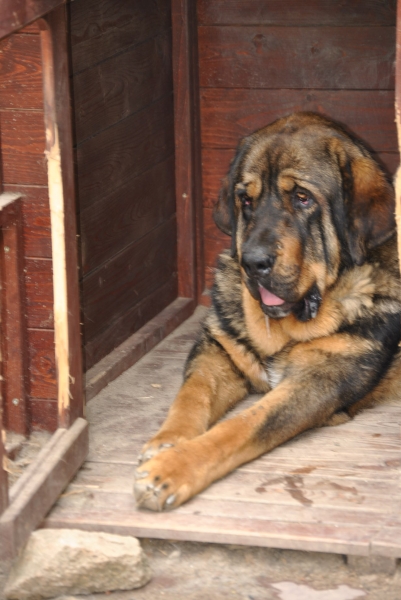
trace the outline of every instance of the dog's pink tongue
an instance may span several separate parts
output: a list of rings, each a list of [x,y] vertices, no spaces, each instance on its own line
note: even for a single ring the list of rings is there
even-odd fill
[[[284,304],[285,301],[272,293],[262,286],[259,286],[259,290],[263,304],[267,306],[275,306],[279,305]]]

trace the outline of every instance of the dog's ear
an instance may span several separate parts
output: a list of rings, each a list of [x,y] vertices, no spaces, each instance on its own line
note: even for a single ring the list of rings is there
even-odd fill
[[[364,263],[368,250],[380,245],[389,239],[395,230],[395,200],[394,189],[377,163],[368,155],[358,149],[357,153],[352,152],[352,156],[343,152],[340,161],[343,186],[345,217],[347,222],[346,233],[351,258],[355,264],[360,265]]]
[[[219,194],[219,198],[213,209],[213,217],[216,224],[219,229],[231,237],[231,255],[233,258],[237,256],[236,227],[236,222],[234,202],[231,178],[229,173],[222,182],[223,184]]]
[[[230,209],[229,194],[229,179],[227,175],[222,182],[222,187],[220,191],[218,201],[215,205],[213,211],[213,216],[216,226],[222,231],[226,234],[230,236],[232,235],[232,221]]]

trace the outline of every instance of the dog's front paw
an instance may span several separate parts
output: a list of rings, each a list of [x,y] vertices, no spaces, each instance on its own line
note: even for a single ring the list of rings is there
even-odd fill
[[[168,510],[177,507],[194,495],[202,487],[196,474],[196,469],[192,464],[191,453],[187,451],[184,443],[178,446],[165,450],[139,466],[135,474],[134,492],[138,507],[156,511]]]

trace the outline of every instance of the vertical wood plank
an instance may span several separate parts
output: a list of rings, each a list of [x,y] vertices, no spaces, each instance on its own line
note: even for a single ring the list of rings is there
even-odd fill
[[[4,411],[4,393],[5,389],[4,382],[4,354],[5,348],[3,330],[3,309],[4,301],[3,297],[4,293],[3,288],[3,269],[0,259],[0,317],[1,321],[0,338],[0,517],[8,505],[8,477],[7,472],[5,469],[5,442]],[[0,171],[0,194],[3,189],[3,184],[1,176],[1,168]],[[0,232],[0,248],[3,243],[1,229]]]
[[[1,397],[0,402],[0,516],[7,507],[8,503],[8,479],[6,470],[4,468],[5,455],[4,442],[4,431],[2,421],[2,412],[3,414],[2,404],[3,402]]]
[[[54,298],[55,339],[58,382],[59,426],[67,428],[79,417],[83,415],[83,394],[79,296],[77,266],[75,193],[74,184],[69,80],[65,6],[60,6],[41,21],[41,28],[45,115],[49,192],[51,212]]]
[[[192,0],[172,0],[173,60],[175,128],[176,190],[178,242],[178,294],[183,297],[199,299],[204,288],[203,273],[203,251],[202,228],[200,142],[199,97],[196,16],[195,4]]]
[[[0,34],[0,38],[4,37],[17,30],[27,25],[53,9],[66,0],[2,0],[1,5]]]
[[[7,473],[4,467],[5,465],[5,450],[4,446],[5,440],[5,432],[3,415],[4,397],[4,371],[3,366],[4,362],[4,353],[3,334],[0,337],[1,366],[0,371],[1,378],[0,385],[0,516],[4,511],[8,504],[8,478]],[[3,295],[2,290],[0,290],[0,313],[2,316]],[[0,281],[3,281],[3,274],[0,264]],[[1,238],[1,231],[0,236]]]
[[[398,0],[397,5],[396,41],[395,93],[395,113],[398,137],[398,143],[401,150],[401,0]],[[401,271],[401,167],[399,167],[395,179],[396,205],[396,217],[398,241],[398,252]]]
[[[27,407],[26,388],[27,360],[26,351],[27,347],[25,315],[25,305],[23,289],[24,282],[23,261],[22,214],[21,199],[16,199],[12,204],[12,212],[8,222],[3,224],[2,233],[2,263],[3,283],[2,330],[4,337],[4,394],[5,424],[8,430],[25,435],[29,432],[29,423]]]

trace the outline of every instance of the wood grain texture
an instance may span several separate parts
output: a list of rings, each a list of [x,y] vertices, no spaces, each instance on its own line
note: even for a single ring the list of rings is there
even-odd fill
[[[134,240],[138,240],[170,218],[175,212],[175,196],[174,155],[152,167],[144,173],[122,185],[116,192],[97,202],[95,210],[91,207],[80,212],[80,221],[82,273],[85,275],[122,250]]]
[[[58,407],[57,400],[30,398],[29,400],[31,427],[32,431],[42,431],[55,432],[58,427]]]
[[[8,474],[4,467],[6,456],[4,443],[5,439],[5,426],[4,403],[5,388],[4,383],[4,366],[2,363],[0,373],[2,380],[0,391],[0,517],[8,505]],[[4,337],[3,334],[0,338],[0,348],[1,354],[3,357],[5,350]],[[1,268],[0,273],[1,281],[4,275]],[[4,303],[3,297],[1,297],[1,305]],[[1,181],[0,183],[0,191],[1,189]],[[0,309],[2,312],[2,305]]]
[[[179,296],[199,299],[204,287],[203,274],[203,245],[201,195],[200,134],[199,109],[199,88],[197,38],[195,3],[188,0],[173,0],[172,5],[174,89],[175,133],[176,183],[178,247],[178,282]]]
[[[77,150],[78,184],[80,210],[84,210],[108,195],[113,194],[123,185],[148,169],[155,164],[171,156],[174,150],[173,113],[172,96],[167,96],[131,116],[80,145]]]
[[[88,450],[88,423],[80,417],[69,430],[59,428],[18,481],[10,494],[10,505],[0,518],[0,558],[14,558],[33,530],[39,526],[43,518],[84,461]]]
[[[64,0],[2,0],[1,11],[0,32],[0,38],[5,36],[28,25],[31,22],[57,7]]]
[[[45,155],[45,130],[43,109],[42,68],[39,31],[37,24],[32,24],[19,33],[12,35],[1,42],[0,66],[1,72],[1,94],[0,105],[2,161],[2,166],[5,191],[22,193],[22,234],[23,240],[21,255],[49,259],[51,255],[50,226],[47,186],[47,171]],[[25,306],[24,314],[31,327],[52,327],[51,321],[52,309],[51,302],[52,292],[48,277],[51,263],[47,260],[45,272],[42,265],[28,260],[27,270],[21,278]],[[46,365],[53,364],[51,378],[54,378],[54,336],[51,331],[45,333],[45,338],[39,342],[41,358],[37,361],[37,347],[27,348],[27,365],[32,366],[32,359],[35,366],[35,372],[31,387],[36,388],[38,383],[40,390],[33,392],[42,398],[46,398],[46,391],[49,387],[49,373],[45,376],[43,386],[41,380]],[[26,426],[31,426],[32,409],[31,398],[27,398],[27,413]],[[28,2],[27,7],[28,12],[34,5],[39,6],[38,2]],[[19,406],[10,405],[10,409],[15,412]],[[30,335],[24,346],[28,346],[32,339]],[[18,2],[13,4],[17,12],[19,8]],[[43,424],[48,421],[43,413]],[[30,371],[26,375],[30,380]]]
[[[1,436],[0,443],[0,504],[0,517],[8,505],[8,476],[6,471],[3,467],[5,459],[5,449],[3,443],[3,439]],[[3,431],[3,426],[1,417],[2,413],[2,409],[0,406],[0,421],[1,431]]]
[[[44,152],[45,148],[45,137],[43,113],[38,111],[0,111],[2,159],[3,180],[4,184],[24,184],[47,185],[47,172]]]
[[[54,329],[53,306],[53,290],[52,263],[51,259],[43,259],[27,258],[25,261],[25,284],[26,296],[27,318],[27,324],[29,328],[46,329]]]
[[[176,222],[174,216],[168,221],[152,231],[146,236],[135,242],[118,255],[84,278],[82,287],[83,291],[83,317],[85,329],[85,341],[87,342],[130,309],[135,304],[166,283],[172,275],[176,267]]]
[[[172,88],[171,44],[171,33],[168,32],[130,48],[126,51],[105,61],[90,69],[75,76],[73,82],[75,110],[76,143],[80,143],[87,138],[142,109],[161,97],[171,92]]]
[[[282,0],[266,0],[262,3],[258,0],[226,0],[222,1],[210,0],[198,0],[197,4],[199,25],[273,25],[302,27],[307,26],[352,26],[356,27],[365,26],[394,26],[396,14],[396,0],[368,0],[362,3],[358,0],[349,0],[340,4],[328,0],[311,0],[301,3],[297,0],[287,0],[284,10]]]
[[[235,148],[240,138],[270,123],[276,119],[296,111],[313,111],[321,113],[344,124],[359,136],[377,152],[398,152],[397,136],[394,121],[394,91],[356,91],[346,90],[330,91],[308,90],[255,90],[241,89],[237,90],[203,89],[201,93],[202,145],[211,148]]]
[[[85,344],[85,369],[88,370],[105,357],[138,331],[142,327],[158,315],[177,298],[177,278],[174,273],[165,284],[155,290],[126,311],[123,315],[116,320],[112,321],[105,329]]]
[[[51,258],[51,241],[50,216],[48,194],[47,186],[27,186],[15,184],[11,185],[4,185],[4,191],[21,194],[22,202],[23,236],[24,256],[29,257]]]
[[[156,0],[152,2],[148,0],[111,2],[107,0],[77,0],[69,4],[71,24],[71,37],[73,73],[78,72],[102,61],[132,46],[157,35],[170,27],[170,6],[163,0]]]
[[[22,195],[23,205],[22,211],[23,215],[24,251],[24,255],[28,257],[51,258],[51,240],[50,215],[48,193],[48,187],[18,186],[5,186],[6,190],[18,189]]]
[[[47,148],[49,159],[49,193],[52,209],[52,228],[59,212],[60,201],[62,206],[61,220],[57,224],[59,228],[53,229],[52,238],[54,268],[53,275],[60,269],[65,270],[65,296],[61,301],[62,308],[55,319],[55,339],[57,356],[59,416],[58,427],[71,427],[75,420],[83,415],[84,402],[83,391],[82,343],[80,321],[80,297],[77,267],[78,261],[75,193],[75,178],[72,133],[69,60],[69,43],[67,39],[67,15],[65,6],[61,6],[45,17],[45,27],[41,32],[42,52],[44,60],[44,93]],[[50,152],[55,159],[52,163],[56,170],[52,179],[50,168]],[[56,277],[54,277],[55,312],[57,304],[56,295],[61,290],[56,288]],[[62,259],[56,263],[56,247],[60,248]],[[31,394],[46,399],[46,395]],[[60,357],[66,347],[66,356]],[[61,384],[62,366],[64,378]],[[63,321],[63,330],[61,333],[61,321]],[[55,197],[50,194],[53,189]],[[50,188],[51,183],[55,186]]]
[[[0,110],[9,109],[32,109],[43,110],[42,77],[42,68],[40,46],[40,40],[38,35],[26,35],[20,33],[9,36],[0,42]]]
[[[384,27],[352,27],[305,27],[300,30],[295,27],[199,27],[200,87],[240,88],[380,89],[385,90],[394,88],[394,70],[395,34],[394,28]]]
[[[206,147],[202,149],[202,165],[203,171],[202,175],[203,193],[203,206],[212,209],[218,199],[219,192],[221,188],[223,179],[229,171],[230,164],[235,155],[235,149],[218,149]]]
[[[35,21],[19,30],[18,33],[32,35],[39,35],[40,33],[40,29],[38,24],[38,20]]]
[[[26,306],[23,282],[24,269],[23,256],[22,223],[22,213],[21,200],[18,195],[14,196],[8,193],[3,193],[0,197],[1,219],[1,280],[2,296],[1,300],[2,344],[2,373],[4,380],[3,390],[4,394],[5,424],[7,429],[26,436],[29,429],[29,422],[27,402],[27,367]]]
[[[54,331],[41,329],[28,329],[28,361],[30,376],[28,391],[30,397],[44,399],[57,399],[57,391],[56,370],[54,350]]]

